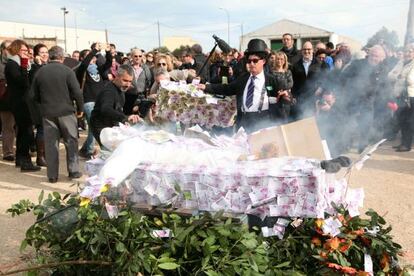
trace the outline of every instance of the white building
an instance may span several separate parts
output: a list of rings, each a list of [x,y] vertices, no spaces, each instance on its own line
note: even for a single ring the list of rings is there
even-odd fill
[[[25,23],[12,22],[4,21],[0,21],[0,41],[7,39],[21,39],[26,40],[31,43],[38,41],[48,45],[46,46],[58,45],[65,49],[64,29],[63,26],[57,26],[41,25]],[[91,44],[95,42],[107,42],[107,32],[104,30],[93,30],[74,28],[66,28],[66,47],[68,54],[75,50],[89,49]]]
[[[363,45],[360,42],[352,38],[340,35],[333,32],[311,26],[290,20],[286,19],[281,20],[244,35],[240,38],[241,50],[245,50],[249,41],[254,38],[258,38],[264,40],[269,47],[273,50],[279,50],[282,46],[282,35],[285,33],[289,33],[293,35],[297,49],[300,49],[303,43],[308,40],[314,43],[318,41],[327,42],[331,42],[335,45],[339,43],[344,42],[348,44],[352,51],[359,51]]]

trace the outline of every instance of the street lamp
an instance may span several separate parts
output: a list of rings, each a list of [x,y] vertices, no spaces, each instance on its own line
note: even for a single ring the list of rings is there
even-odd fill
[[[228,37],[228,41],[227,41],[230,46],[230,18],[229,11],[227,9],[220,7],[222,8],[218,8],[220,9],[224,11],[225,11],[227,18],[227,23]]]
[[[70,11],[67,11],[66,7],[62,7],[61,10],[63,11],[64,23],[64,38],[65,52],[67,52],[67,46],[66,31],[66,14],[70,13],[68,12]]]

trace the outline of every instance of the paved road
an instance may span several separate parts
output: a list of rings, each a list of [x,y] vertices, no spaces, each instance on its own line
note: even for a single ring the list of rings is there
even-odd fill
[[[393,234],[397,242],[401,244],[406,252],[404,259],[404,263],[414,264],[414,214],[413,210],[414,184],[414,151],[406,153],[396,153],[391,147],[393,143],[385,143],[366,163],[364,168],[360,171],[354,171],[351,175],[349,183],[351,187],[363,187],[366,195],[363,211],[372,208],[380,214],[384,215],[386,220],[393,226]],[[55,184],[48,183],[45,174],[45,169],[35,173],[21,173],[11,163],[0,161],[0,192],[1,196],[0,205],[0,269],[4,269],[6,264],[8,266],[19,263],[19,245],[24,236],[25,231],[33,221],[33,216],[24,216],[16,218],[12,218],[5,213],[6,209],[21,199],[30,199],[35,202],[41,190],[45,190],[45,193],[55,191],[62,193],[75,192],[76,188],[67,176],[63,147],[61,151],[61,158],[59,182]],[[350,157],[355,158],[357,154],[349,154]]]

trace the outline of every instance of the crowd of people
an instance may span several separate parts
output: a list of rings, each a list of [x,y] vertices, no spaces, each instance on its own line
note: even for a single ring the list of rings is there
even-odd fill
[[[62,138],[67,151],[67,167],[70,178],[81,178],[78,157],[91,158],[95,152],[95,140],[102,147],[99,135],[102,128],[115,126],[120,122],[138,123],[155,117],[156,94],[161,82],[167,80],[191,83],[196,79],[198,88],[210,94],[236,96],[237,108],[235,127],[244,127],[248,133],[264,127],[292,122],[315,115],[323,139],[326,139],[334,157],[354,147],[360,152],[369,144],[383,138],[393,140],[401,130],[401,143],[395,150],[402,152],[411,150],[414,127],[414,45],[409,45],[399,53],[382,43],[365,49],[367,57],[355,59],[348,45],[306,41],[297,50],[292,34],[285,33],[282,40],[284,46],[276,51],[270,49],[262,39],[252,39],[243,53],[233,49],[212,52],[210,58],[204,54],[200,45],[196,44],[180,52],[178,56],[153,50],[149,52],[134,47],[127,55],[117,52],[115,44],[95,43],[88,49],[73,52],[69,57],[59,45],[48,48],[45,44],[29,45],[24,40],[3,41],[1,45],[0,82],[0,107],[3,160],[12,162],[23,171],[39,171],[41,166],[46,166],[48,179],[53,183],[58,181],[59,156],[59,142]],[[78,132],[84,119],[87,124],[87,137],[82,146],[78,149]],[[31,159],[31,150],[38,154],[34,164]]]

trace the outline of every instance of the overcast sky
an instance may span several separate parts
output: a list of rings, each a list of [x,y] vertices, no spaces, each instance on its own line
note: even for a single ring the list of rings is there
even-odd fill
[[[405,34],[409,0],[349,0],[345,1],[325,0],[245,0],[241,1],[231,0],[207,0],[203,1],[185,0],[156,0],[152,1],[132,0],[115,1],[97,0],[84,1],[78,0],[40,0],[36,1],[10,0],[0,0],[1,5],[0,14],[0,20],[61,26],[63,25],[63,16],[60,8],[64,6],[70,11],[67,17],[67,27],[75,27],[75,13],[78,28],[103,29],[108,28],[110,41],[115,42],[120,50],[125,50],[135,46],[148,50],[158,46],[157,20],[160,22],[161,42],[164,37],[173,36],[190,36],[201,44],[207,53],[214,43],[210,35],[215,34],[227,41],[227,11],[230,18],[230,45],[238,49],[240,33],[247,33],[282,19],[289,19],[340,34],[352,37],[364,43],[371,36],[383,26],[396,31],[399,35],[399,41],[401,45]]]

